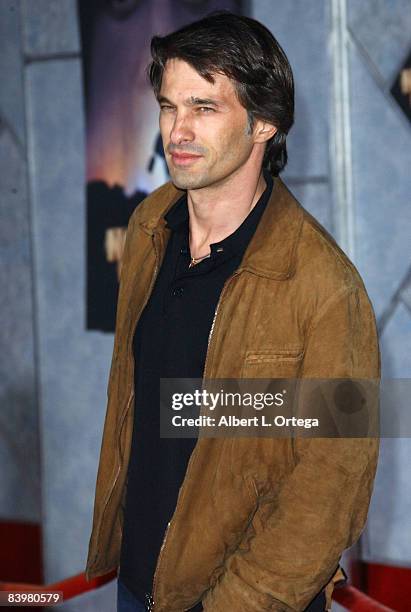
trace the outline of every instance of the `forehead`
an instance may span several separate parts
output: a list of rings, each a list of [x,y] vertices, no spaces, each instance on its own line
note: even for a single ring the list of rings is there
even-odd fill
[[[193,96],[217,96],[227,101],[233,98],[233,93],[236,100],[236,93],[235,88],[231,80],[225,74],[213,74],[214,84],[204,78],[191,66],[186,61],[174,58],[167,61],[164,71],[161,85],[160,94],[169,96],[171,94],[182,97]]]

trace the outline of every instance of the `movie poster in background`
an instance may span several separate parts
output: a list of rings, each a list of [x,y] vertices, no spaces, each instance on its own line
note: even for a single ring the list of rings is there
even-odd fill
[[[226,9],[241,13],[241,2],[237,0],[86,0],[78,0],[83,54],[83,67],[86,110],[87,208],[87,329],[114,332],[120,267],[127,226],[131,214],[146,195],[169,179],[158,127],[158,107],[146,76],[146,67],[150,59],[150,39],[155,34],[163,35],[201,17],[214,10]]]

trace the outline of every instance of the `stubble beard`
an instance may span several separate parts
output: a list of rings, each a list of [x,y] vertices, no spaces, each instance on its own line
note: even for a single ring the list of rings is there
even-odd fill
[[[198,189],[209,186],[211,183],[209,176],[199,175],[194,174],[196,173],[191,173],[190,170],[182,171],[181,170],[175,171],[174,169],[170,171],[171,180],[177,189],[188,190]]]
[[[177,168],[173,166],[172,159],[168,160],[166,159],[172,183],[179,189],[184,190],[191,190],[200,189],[216,185],[225,179],[241,165],[240,158],[236,153],[230,153],[230,147],[227,145],[225,149],[224,162],[222,155],[219,165],[214,162],[211,166],[203,167],[202,171],[194,170],[190,170],[190,168]],[[249,140],[251,136],[249,123],[247,123],[242,136]],[[206,157],[206,149],[201,149],[202,156]],[[249,156],[245,156],[241,161],[244,163]],[[227,171],[225,172],[221,167],[221,163]],[[219,167],[220,172],[216,169]],[[229,169],[232,164],[231,171]]]

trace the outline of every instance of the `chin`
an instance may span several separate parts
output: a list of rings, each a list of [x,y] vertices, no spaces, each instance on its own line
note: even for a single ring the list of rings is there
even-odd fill
[[[175,187],[182,190],[190,190],[202,188],[207,186],[211,183],[203,176],[197,176],[188,172],[183,174],[172,172],[171,175],[171,180]]]

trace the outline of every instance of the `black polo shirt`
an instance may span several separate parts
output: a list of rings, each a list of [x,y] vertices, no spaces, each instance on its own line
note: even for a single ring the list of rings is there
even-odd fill
[[[146,593],[151,593],[156,563],[167,525],[174,512],[177,498],[196,439],[160,439],[159,388],[160,378],[202,378],[210,329],[219,297],[225,281],[238,268],[248,244],[254,233],[271,193],[273,182],[269,174],[264,173],[267,186],[262,196],[243,222],[234,232],[220,242],[211,244],[211,255],[190,269],[189,234],[189,217],[186,195],[177,201],[165,216],[171,234],[162,264],[151,295],[136,328],[133,344],[135,363],[135,412],[125,508],[119,578],[137,598],[144,602]]]

